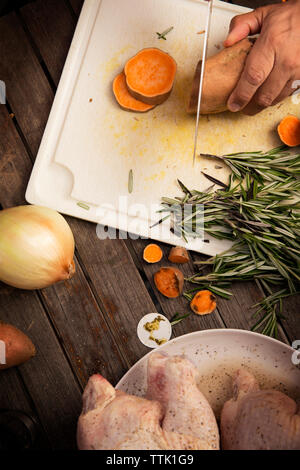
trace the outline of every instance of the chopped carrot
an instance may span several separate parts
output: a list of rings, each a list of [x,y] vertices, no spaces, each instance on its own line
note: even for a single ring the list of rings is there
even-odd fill
[[[184,277],[182,273],[179,269],[171,267],[163,267],[154,275],[154,279],[155,285],[159,292],[166,297],[171,298],[177,298],[182,294],[184,281]]]
[[[168,258],[170,262],[178,264],[182,264],[190,262],[189,261],[189,256],[187,251],[186,248],[177,246],[171,249],[170,253]]]
[[[190,306],[193,312],[199,315],[205,315],[210,314],[215,310],[217,305],[216,302],[216,297],[208,290],[202,290],[197,293],[192,300],[190,304]]]
[[[288,115],[281,121],[277,128],[279,136],[282,142],[288,146],[292,147],[300,145],[300,120],[296,116],[292,115]]]
[[[155,263],[159,262],[162,258],[163,257],[163,253],[160,247],[156,244],[150,244],[146,246],[143,253],[143,258],[146,262],[151,263]]]

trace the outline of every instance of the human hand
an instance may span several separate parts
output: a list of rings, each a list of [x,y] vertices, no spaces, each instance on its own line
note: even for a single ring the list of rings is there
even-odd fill
[[[277,4],[261,7],[249,13],[235,16],[231,22],[228,36],[224,43],[225,48],[230,46],[248,36],[260,33],[246,61],[245,67],[238,83],[228,100],[228,108],[233,112],[242,110],[245,114],[253,115],[265,108],[279,102],[292,93],[297,87],[293,82],[300,78],[300,0],[289,0],[288,3]]]

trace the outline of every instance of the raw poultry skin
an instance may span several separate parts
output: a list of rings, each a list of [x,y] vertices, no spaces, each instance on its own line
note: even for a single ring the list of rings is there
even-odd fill
[[[282,392],[274,390],[260,390],[259,386],[253,375],[244,369],[238,370],[233,378],[233,398],[226,402],[221,413],[221,436],[222,448],[226,450],[300,450],[300,410],[294,401]]]
[[[197,368],[189,361],[182,357],[177,356],[171,357],[164,356],[158,353],[152,353],[148,362],[148,385],[147,398],[158,401],[162,404],[163,408],[164,416],[162,427],[165,432],[174,432],[182,436],[191,436],[200,440],[205,444],[205,449],[209,450],[213,449],[215,450],[219,449],[219,432],[215,417],[212,409],[208,402],[197,386],[199,375]]]
[[[176,357],[170,358],[156,354],[151,354],[148,366],[148,382],[152,376],[154,381],[153,388],[150,382],[149,391],[150,396],[157,393],[157,399],[153,396],[151,400],[130,395],[114,389],[112,385],[100,375],[95,375],[90,378],[83,395],[83,409],[78,422],[77,435],[78,448],[84,450],[208,450],[218,448],[219,435],[214,415],[207,401],[199,391],[196,384],[197,370],[189,361]]]
[[[160,425],[160,421],[163,416],[162,411],[162,407],[158,402],[146,400],[145,399],[126,394],[120,391],[116,391],[110,383],[100,375],[95,375],[90,378],[83,395],[83,410],[78,422],[77,437],[78,448],[82,450],[147,450],[168,449],[167,443]]]

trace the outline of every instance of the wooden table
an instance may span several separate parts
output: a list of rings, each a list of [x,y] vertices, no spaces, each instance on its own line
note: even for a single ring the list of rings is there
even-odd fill
[[[158,311],[170,318],[177,312],[184,313],[190,310],[184,298],[172,301],[164,298],[154,289],[152,277],[156,268],[142,262],[142,252],[147,240],[113,240],[99,241],[94,224],[68,218],[76,240],[76,260],[77,274],[72,280],[38,292],[25,292],[0,284],[0,319],[18,326],[31,337],[37,348],[37,356],[25,365],[0,373],[0,409],[20,409],[33,415],[41,426],[36,448],[74,449],[76,422],[81,409],[82,390],[91,374],[98,372],[115,384],[130,367],[149,350],[140,343],[136,335],[136,327],[139,319],[147,313]],[[7,86],[7,105],[0,105],[0,202],[3,209],[25,203],[24,196],[26,187],[43,133],[82,4],[82,0],[38,0],[0,19],[0,79],[5,81]],[[250,329],[253,323],[251,306],[262,296],[255,282],[233,286],[234,296],[230,301],[219,299],[217,311],[212,315],[204,317],[193,315],[174,328],[174,335],[179,336],[189,332],[212,328],[235,328]],[[300,338],[299,299],[293,299],[285,303],[285,319],[280,328],[280,339],[288,343]],[[184,275],[193,273],[193,264],[184,267]],[[168,254],[169,246],[163,246],[164,254]],[[192,255],[194,261],[200,255]]]

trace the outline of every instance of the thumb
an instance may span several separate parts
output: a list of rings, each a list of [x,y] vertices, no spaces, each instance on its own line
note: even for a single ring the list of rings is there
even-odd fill
[[[260,8],[251,12],[245,14],[239,15],[233,18],[230,24],[229,33],[225,41],[224,42],[224,46],[227,47],[231,46],[237,42],[251,35],[259,33],[262,25],[263,14]]]

